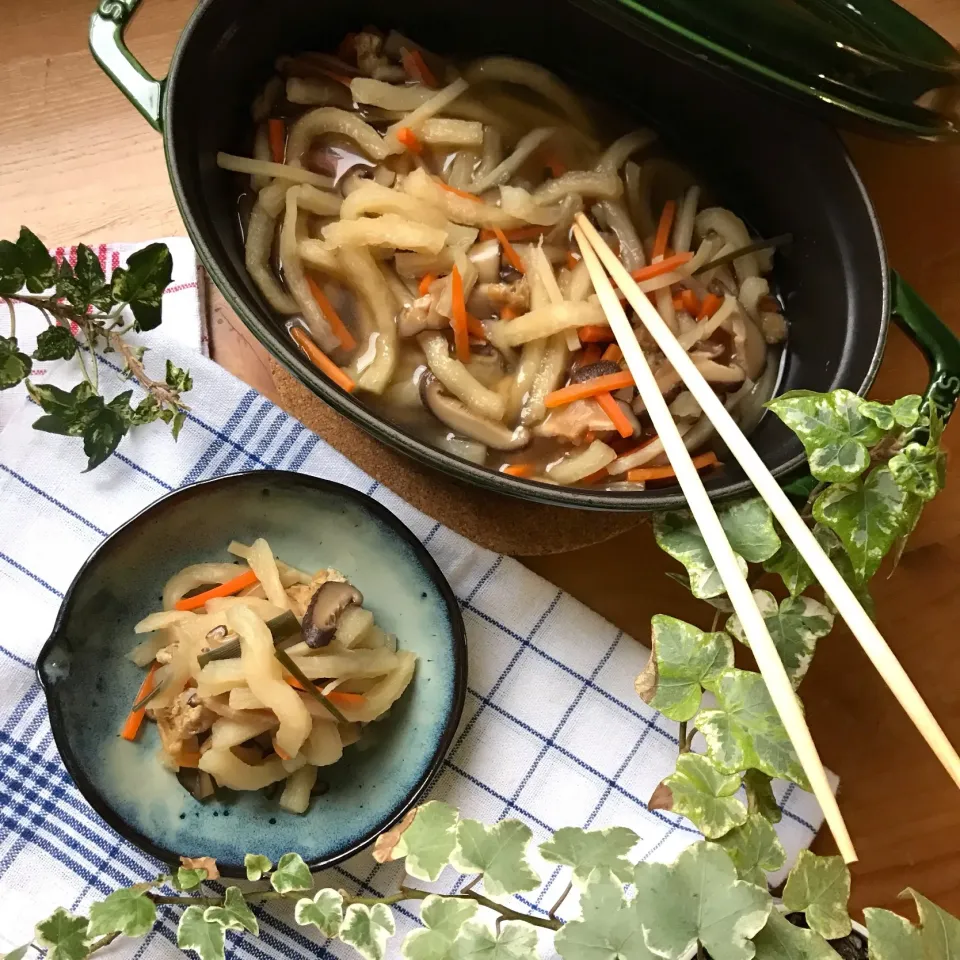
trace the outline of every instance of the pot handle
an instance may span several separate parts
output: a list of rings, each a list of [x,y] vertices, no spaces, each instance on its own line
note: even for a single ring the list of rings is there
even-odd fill
[[[91,18],[89,33],[89,45],[94,59],[156,131],[161,131],[161,103],[165,81],[156,79],[137,61],[124,42],[124,33],[142,0],[102,0]]]
[[[926,357],[930,372],[930,379],[925,395],[925,406],[933,405],[945,423],[952,415],[960,398],[960,340],[896,271],[891,271],[892,287],[892,315],[899,325]]]

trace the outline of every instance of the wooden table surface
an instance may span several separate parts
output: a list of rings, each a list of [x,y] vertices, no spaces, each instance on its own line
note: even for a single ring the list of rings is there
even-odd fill
[[[21,222],[29,225],[51,244],[148,239],[185,233],[167,180],[161,141],[95,66],[86,48],[86,27],[95,0],[5,0],[0,93],[0,237],[14,237]],[[825,762],[842,776],[841,804],[862,860],[855,868],[853,905],[895,906],[898,892],[911,885],[960,915],[960,794],[935,761],[846,630],[841,626],[821,646],[802,691],[811,727]],[[955,744],[960,744],[960,667],[957,656],[960,615],[960,478],[954,474],[950,489],[927,510],[895,577],[876,585],[880,626]],[[960,331],[960,148],[908,146],[850,138],[852,152],[880,214],[891,261],[954,329]],[[640,639],[647,636],[650,615],[662,611],[708,625],[710,612],[662,574],[671,566],[643,527],[603,546],[529,562],[532,567]],[[146,0],[130,35],[131,46],[147,66],[161,76],[194,0]],[[263,353],[229,313],[218,313],[214,326],[214,355],[224,365],[270,396],[273,386]],[[874,395],[886,399],[922,388],[925,374],[920,356],[898,331],[893,332]],[[955,43],[960,43],[960,0],[908,0],[906,5]],[[960,427],[947,433],[948,446],[958,447]],[[820,837],[818,848],[830,849],[830,838]]]

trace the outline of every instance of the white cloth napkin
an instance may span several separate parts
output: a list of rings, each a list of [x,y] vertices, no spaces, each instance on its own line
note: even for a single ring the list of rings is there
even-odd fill
[[[0,440],[0,924],[0,953],[31,938],[33,925],[60,904],[79,912],[114,889],[157,874],[157,864],[117,836],[83,800],[60,764],[32,666],[75,571],[104,537],[151,501],[187,483],[237,471],[277,468],[314,474],[360,489],[388,507],[421,538],[447,576],[462,606],[469,639],[469,691],[460,731],[430,796],[456,804],[464,815],[490,822],[514,816],[530,824],[538,844],[560,826],[629,826],[642,838],[636,854],[668,860],[699,836],[687,820],[671,814],[648,811],[644,803],[677,759],[676,726],[645,706],[634,692],[633,681],[648,657],[647,649],[512,559],[481,549],[403,502],[296,421],[201,355],[187,344],[198,309],[185,298],[170,303],[163,327],[143,338],[154,364],[167,357],[194,374],[193,408],[177,444],[162,423],[134,430],[105,464],[88,474],[79,441],[32,431],[39,410],[18,391]],[[349,957],[348,948],[312,939],[286,914],[261,914],[261,941],[231,939],[230,954],[251,960],[305,953]],[[812,796],[779,782],[774,790],[785,812],[778,830],[792,860],[811,841],[823,818]],[[403,871],[398,864],[380,867],[364,852],[336,868],[318,882],[380,894],[395,890]],[[111,950],[128,958],[175,956],[176,913],[168,913],[146,943],[121,941]],[[546,866],[542,891],[522,898],[518,908],[546,914],[565,882]],[[109,355],[101,362],[103,390],[109,396],[129,387]],[[400,905],[398,935],[390,944],[389,957],[399,957],[399,942],[417,916]],[[62,362],[47,375],[62,387],[75,382],[77,373]],[[435,888],[451,892],[456,879],[448,869]]]

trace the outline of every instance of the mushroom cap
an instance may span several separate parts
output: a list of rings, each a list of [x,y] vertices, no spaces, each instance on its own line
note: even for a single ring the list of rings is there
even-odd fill
[[[352,605],[363,605],[363,595],[349,583],[328,580],[320,586],[311,599],[304,616],[301,626],[303,638],[309,647],[315,649],[327,646],[332,640],[336,632],[339,617],[346,608]]]

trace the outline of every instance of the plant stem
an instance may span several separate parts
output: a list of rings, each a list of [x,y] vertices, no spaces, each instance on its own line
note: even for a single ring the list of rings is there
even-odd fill
[[[697,960],[705,960],[705,956],[702,943],[698,941],[697,948]]]
[[[572,881],[569,881],[558,899],[550,909],[548,915],[551,920],[556,919],[556,914],[565,900],[572,890]]]
[[[98,361],[95,348],[95,338],[91,333],[89,326],[87,324],[83,324],[84,335],[90,352],[93,375],[91,383],[95,392],[99,394],[99,370]]]
[[[688,726],[686,721],[682,721],[679,725],[678,737],[679,741],[679,753],[682,754],[689,752],[688,736],[687,731]]]
[[[806,503],[801,513],[801,517],[806,520],[812,517],[813,504],[818,497],[829,484],[826,482],[819,482],[813,489],[808,496]]]
[[[12,340],[16,335],[16,316],[13,303],[8,297],[3,297],[6,303],[10,314],[10,331],[9,336]]]
[[[164,382],[154,380],[147,375],[142,362],[118,332],[113,331],[108,334],[109,341],[114,348],[124,359],[126,365],[140,385],[150,394],[154,397],[161,406],[167,405],[181,411],[191,409],[181,401],[177,392],[173,390]]]
[[[120,931],[116,931],[93,942],[90,946],[88,951],[88,955],[96,951],[109,945],[120,936]]]
[[[525,922],[535,926],[556,931],[562,928],[563,923],[558,919],[536,917],[513,910],[482,895],[474,892],[444,895],[449,899],[472,900],[485,907],[497,913],[506,920],[516,920]],[[402,899],[423,899],[431,895],[429,891],[425,891],[413,888],[401,887]],[[376,900],[381,903],[388,901]]]
[[[473,889],[477,884],[480,880],[482,875],[478,874],[471,879],[463,888],[462,893],[466,894],[473,890]]]

